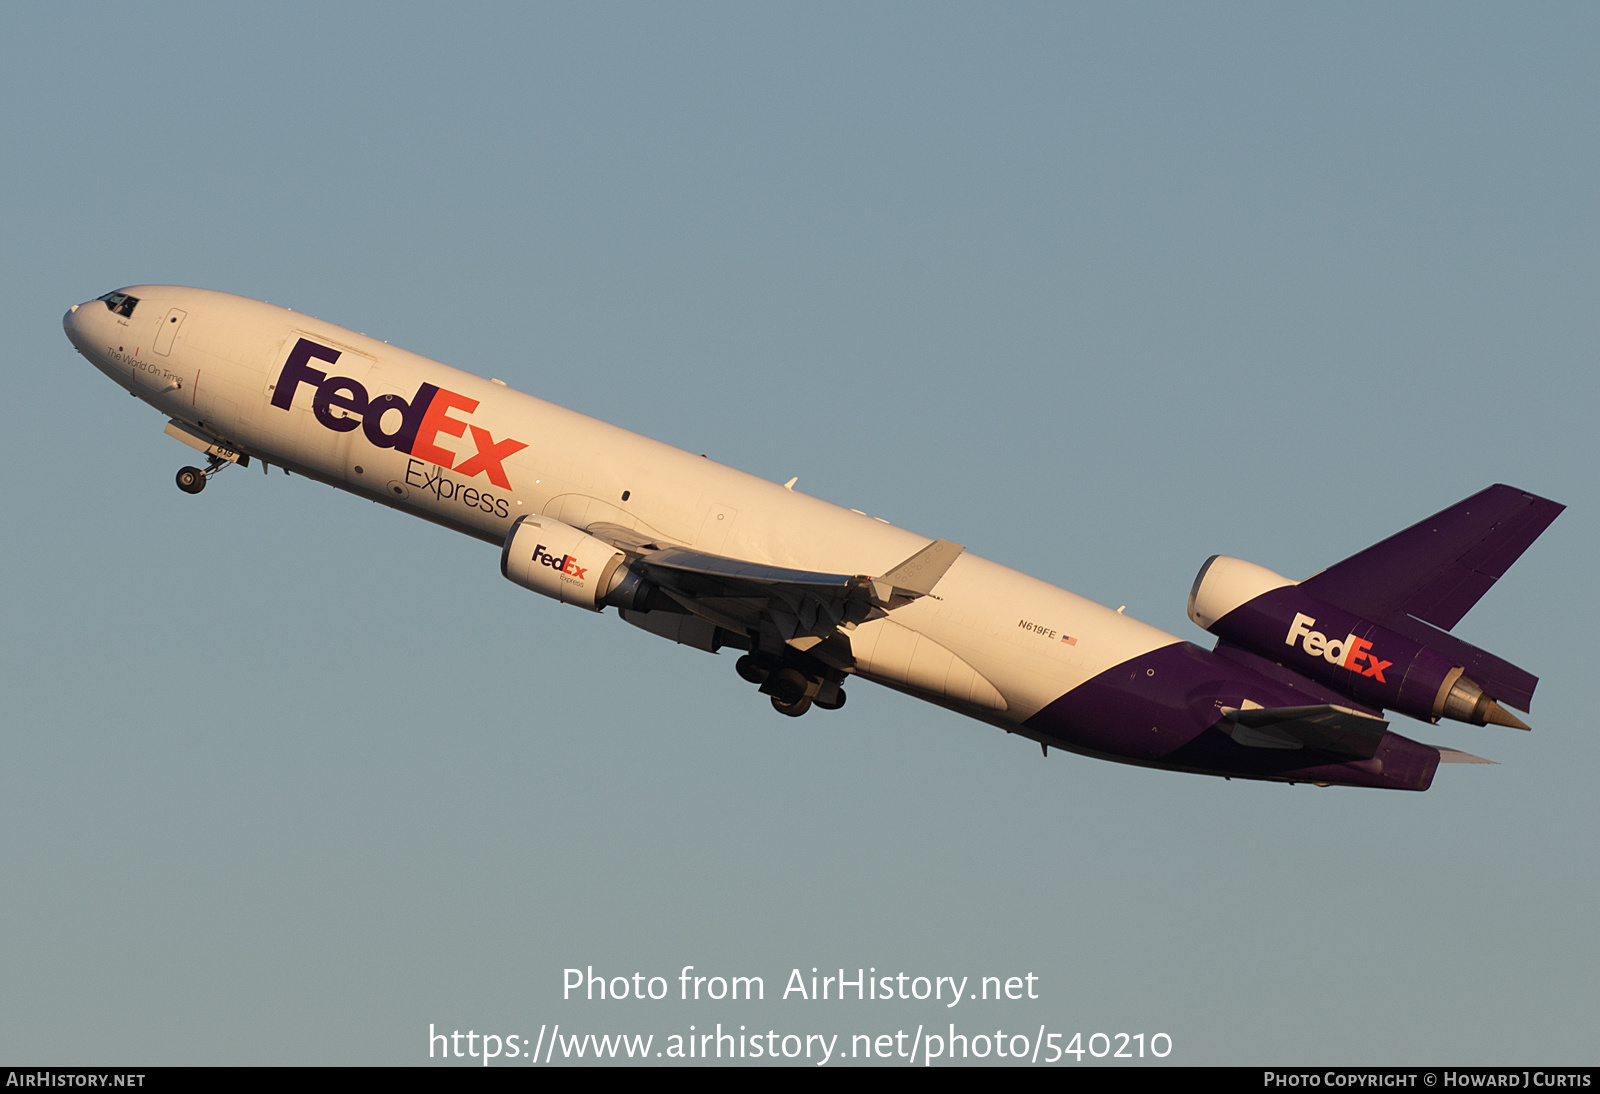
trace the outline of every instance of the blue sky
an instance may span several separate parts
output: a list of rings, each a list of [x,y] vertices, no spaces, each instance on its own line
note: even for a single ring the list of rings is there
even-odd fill
[[[1182,1063],[1592,1063],[1597,975],[1593,675],[1600,74],[1592,62],[1600,17],[1590,5],[806,5],[20,7],[8,12],[0,87],[0,276],[8,303],[2,668],[7,712],[0,777],[0,1058],[33,1063],[426,1063],[428,1025],[534,1037],[540,1026],[662,1035],[723,1023],[850,1036],[953,1021],[1020,1030],[1167,1032]],[[492,549],[304,481],[233,470],[196,498],[171,485],[187,451],[70,350],[58,322],[67,305],[139,281],[205,285],[310,312],[752,472],[967,547],[1199,641],[1183,607],[1195,569],[1219,552],[1302,577],[1492,482],[1511,482],[1570,508],[1456,630],[1541,676],[1533,729],[1396,727],[1503,763],[1445,770],[1422,795],[1226,782],[1058,755],[902,696],[858,684],[845,711],[789,722],[714,658],[529,595],[502,580]],[[794,967],[969,976],[1037,974],[1041,998],[956,1014],[927,1003],[808,1004],[774,998]],[[590,965],[611,975],[700,969],[766,977],[769,1001],[750,1005],[562,1001],[562,969]]]

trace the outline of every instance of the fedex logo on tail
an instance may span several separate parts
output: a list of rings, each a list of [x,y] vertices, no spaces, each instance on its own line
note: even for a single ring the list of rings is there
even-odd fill
[[[1377,682],[1387,683],[1382,671],[1393,665],[1392,661],[1381,660],[1370,653],[1372,643],[1351,633],[1342,639],[1328,639],[1323,633],[1311,629],[1316,623],[1315,618],[1297,612],[1284,643],[1293,646],[1299,638],[1305,652],[1312,656],[1320,656],[1333,665],[1345,668],[1361,676],[1374,678]],[[1368,662],[1365,668],[1360,667],[1362,661]]]
[[[350,377],[332,375],[311,366],[312,359],[334,365],[342,352],[301,337],[289,354],[272,393],[271,406],[288,411],[302,383],[313,386],[312,412],[319,424],[335,432],[349,432],[361,427],[369,443],[379,448],[392,448],[471,478],[483,473],[493,485],[510,491],[511,487],[501,461],[528,445],[512,439],[494,440],[489,431],[450,415],[453,410],[469,416],[477,409],[480,401],[424,382],[409,401],[394,393],[370,397],[364,385]],[[475,452],[457,463],[458,453],[440,445],[440,437],[462,437],[470,430]]]

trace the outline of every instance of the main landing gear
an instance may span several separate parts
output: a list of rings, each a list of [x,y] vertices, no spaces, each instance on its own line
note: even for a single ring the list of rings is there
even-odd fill
[[[840,686],[842,675],[816,664],[806,664],[776,655],[758,651],[740,657],[735,666],[737,672],[746,681],[760,685],[759,690],[770,697],[774,709],[787,716],[798,717],[806,713],[813,705],[826,710],[836,710],[844,705],[847,696]]]
[[[208,460],[206,468],[202,469],[191,466],[181,467],[176,475],[176,483],[179,489],[190,494],[198,494],[204,489],[209,477],[228,465],[230,461],[212,455]]]

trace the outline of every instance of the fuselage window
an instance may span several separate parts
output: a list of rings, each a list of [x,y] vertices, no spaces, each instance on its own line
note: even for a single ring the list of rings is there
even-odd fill
[[[131,317],[138,302],[138,299],[127,294],[115,292],[104,294],[100,299],[112,313],[126,317]]]

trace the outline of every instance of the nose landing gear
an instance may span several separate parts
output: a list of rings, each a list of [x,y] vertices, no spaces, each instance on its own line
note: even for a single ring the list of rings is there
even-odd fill
[[[209,477],[230,464],[229,460],[214,455],[209,457],[206,468],[202,469],[191,466],[181,467],[176,475],[176,483],[179,489],[190,494],[198,494],[204,489]],[[249,457],[240,457],[240,463],[246,462]]]

